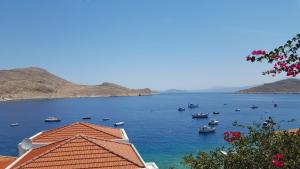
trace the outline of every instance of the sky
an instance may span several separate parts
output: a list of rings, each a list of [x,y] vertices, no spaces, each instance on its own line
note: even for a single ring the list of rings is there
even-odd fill
[[[260,75],[263,71],[269,69],[272,65],[256,63],[252,64],[245,61],[245,57],[253,50],[258,49],[271,50],[279,46],[300,32],[299,12],[300,8],[300,0],[253,0],[249,1],[231,0],[100,0],[0,0],[0,69],[8,69],[33,66],[46,69],[50,72],[75,83],[92,85],[107,82],[117,83],[132,88],[143,88],[148,87],[155,90],[176,89],[203,89],[218,86],[244,86],[260,84],[286,78],[282,76],[272,77]]]

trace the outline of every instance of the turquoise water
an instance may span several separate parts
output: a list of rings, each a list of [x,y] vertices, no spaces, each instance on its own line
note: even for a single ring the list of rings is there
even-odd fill
[[[291,128],[300,127],[300,95],[244,95],[224,93],[191,93],[187,94],[164,94],[151,96],[135,97],[82,98],[78,99],[33,100],[23,101],[4,102],[0,103],[0,155],[17,155],[17,144],[25,138],[33,135],[42,130],[45,130],[78,121],[84,116],[93,116],[92,120],[86,121],[92,123],[110,126],[115,122],[120,121],[125,121],[124,127],[128,135],[130,140],[136,147],[145,161],[155,161],[161,169],[171,166],[177,166],[183,155],[190,153],[195,153],[199,150],[209,151],[217,146],[226,145],[223,136],[224,131],[233,130],[238,130],[231,125],[235,119],[244,124],[261,123],[266,117],[271,116],[280,124],[281,128]],[[191,114],[200,111],[207,112],[220,111],[221,115],[214,115],[210,114],[210,118],[215,118],[221,122],[214,134],[199,135],[197,131],[201,125],[207,124],[207,119],[196,120],[191,118]],[[197,103],[201,106],[198,109],[188,110],[184,112],[178,112],[177,109],[181,105],[187,107],[187,103]],[[63,120],[59,123],[45,123],[43,120],[49,116],[57,116]],[[9,124],[17,122],[21,124],[17,127],[10,127]],[[260,107],[255,110],[248,108],[253,104]],[[101,121],[105,117],[110,117],[112,121]],[[241,112],[235,112],[235,108],[240,108]],[[293,122],[286,122],[293,118],[297,120]],[[274,102],[278,104],[278,108],[273,107]]]

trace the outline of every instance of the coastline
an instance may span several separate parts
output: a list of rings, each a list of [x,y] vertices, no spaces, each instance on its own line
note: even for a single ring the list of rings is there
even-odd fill
[[[300,92],[236,92],[233,94],[296,94],[294,95],[300,94]]]
[[[0,103],[3,102],[21,101],[34,100],[46,100],[63,99],[70,99],[87,98],[95,98],[112,97],[136,97],[147,96],[158,95],[161,93],[150,93],[148,94],[140,94],[142,95],[136,94],[118,95],[101,95],[83,96],[72,96],[50,97],[39,97],[21,98],[2,98],[0,99]]]

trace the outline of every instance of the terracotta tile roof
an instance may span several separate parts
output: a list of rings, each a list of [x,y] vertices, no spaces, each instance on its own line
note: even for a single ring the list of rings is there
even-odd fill
[[[78,135],[47,145],[42,147],[31,150],[12,167],[14,169],[31,169],[35,168],[42,169],[57,169],[61,168],[68,169],[94,169],[98,168],[103,169],[130,169],[145,168],[144,164],[139,157],[134,148],[131,144],[125,143],[121,143],[113,141],[95,138],[82,135]]]
[[[16,157],[1,156],[0,157],[0,169],[4,169],[6,167],[14,161],[16,160]]]
[[[50,143],[76,135],[80,134],[84,134],[90,136],[102,139],[107,139],[111,140],[116,139],[123,139],[123,135],[121,129],[107,127],[95,125],[93,124],[78,122],[72,124],[58,128],[47,131],[33,138],[32,141],[35,143]]]

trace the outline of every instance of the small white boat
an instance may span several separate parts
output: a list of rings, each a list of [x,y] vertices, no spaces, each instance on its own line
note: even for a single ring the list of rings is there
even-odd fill
[[[207,133],[214,132],[216,128],[217,127],[211,127],[204,125],[203,127],[199,128],[199,133]]]
[[[49,117],[45,119],[45,122],[60,122],[61,120],[59,118],[55,117]]]
[[[198,114],[194,114],[193,113],[192,118],[208,118],[209,113],[196,113]]]
[[[235,109],[235,111],[241,111],[241,109]]]
[[[19,123],[13,123],[9,125],[12,127],[19,126]]]
[[[211,119],[208,123],[208,125],[218,125],[219,123],[220,122],[214,119]]]
[[[118,122],[113,125],[115,126],[121,126],[125,124],[125,122]]]
[[[111,119],[109,118],[103,118],[103,121],[107,121]]]

